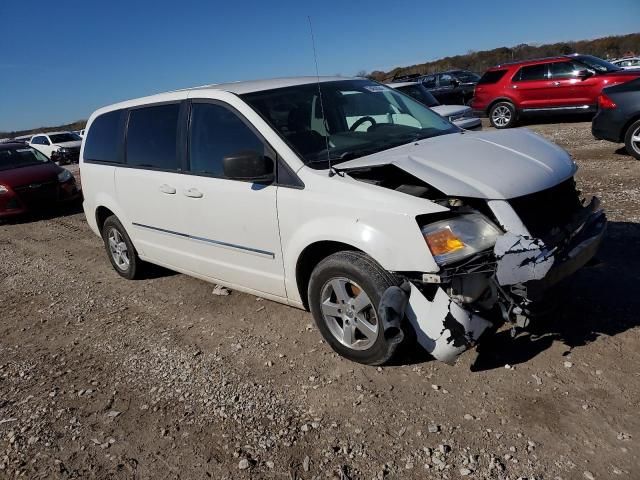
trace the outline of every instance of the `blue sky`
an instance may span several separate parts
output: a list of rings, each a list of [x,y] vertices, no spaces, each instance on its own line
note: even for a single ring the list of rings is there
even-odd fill
[[[95,108],[122,100],[183,87],[236,80],[315,73],[307,17],[313,17],[320,73],[352,75],[361,70],[387,69],[434,59],[449,55],[522,43],[542,43],[640,31],[640,0],[544,0],[526,1],[512,0],[394,1],[292,1],[232,1],[218,2],[111,0],[59,1],[0,0],[2,25],[0,57],[0,130],[15,130],[64,123],[86,118]]]

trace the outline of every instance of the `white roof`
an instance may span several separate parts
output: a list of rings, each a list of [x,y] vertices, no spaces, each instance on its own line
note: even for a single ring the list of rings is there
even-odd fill
[[[358,78],[335,76],[301,76],[299,77],[289,77],[260,80],[231,82],[218,84],[205,85],[156,94],[120,102],[103,107],[95,111],[90,118],[93,118],[98,115],[121,108],[127,108],[157,101],[165,101],[174,94],[182,92],[213,90],[227,92],[238,95],[266,90],[282,88],[300,85],[313,84],[319,81],[320,83],[336,81],[355,80],[365,80]]]
[[[351,80],[354,78],[335,76],[324,76],[320,77],[312,76],[302,76],[298,77],[286,77],[260,80],[244,81],[207,85],[179,90],[182,91],[187,91],[209,89],[213,89],[227,91],[239,95],[253,92],[315,83],[319,80],[321,83],[325,82],[347,80]]]

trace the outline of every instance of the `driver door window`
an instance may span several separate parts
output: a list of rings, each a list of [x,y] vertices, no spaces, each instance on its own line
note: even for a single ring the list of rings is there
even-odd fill
[[[193,103],[191,113],[189,144],[190,172],[197,174],[219,177],[224,177],[223,164],[223,158],[229,155],[244,151],[254,151],[264,154],[264,145],[254,132],[233,112],[221,105],[212,103]]]
[[[566,79],[577,78],[577,72],[581,70],[581,66],[574,62],[568,61],[570,62],[558,62],[550,64],[550,74],[552,79]]]

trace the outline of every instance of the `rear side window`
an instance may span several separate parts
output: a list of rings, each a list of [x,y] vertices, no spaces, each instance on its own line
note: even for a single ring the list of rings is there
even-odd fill
[[[120,121],[123,111],[118,110],[103,114],[96,118],[92,123],[85,141],[84,150],[84,159],[103,162],[119,162],[118,148],[119,140],[119,127]]]
[[[264,145],[260,138],[232,111],[221,105],[209,103],[193,103],[192,107],[189,139],[190,167],[190,172],[223,177],[223,157],[241,152],[254,151],[264,154]]]
[[[479,85],[484,84],[495,84],[503,78],[507,71],[506,68],[502,70],[497,70],[489,71],[485,72],[478,82]]]
[[[134,166],[154,168],[166,170],[180,170],[180,164],[177,147],[178,124],[180,105],[176,104],[163,105],[141,108],[130,110],[127,134],[126,155],[127,164]]]
[[[522,67],[516,77],[516,80],[521,81],[542,80],[547,79],[548,64],[540,64],[538,65],[534,65]]]

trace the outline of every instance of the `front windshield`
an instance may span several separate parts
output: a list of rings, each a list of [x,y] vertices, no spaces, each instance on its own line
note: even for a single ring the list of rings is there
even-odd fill
[[[73,133],[63,133],[61,134],[54,134],[48,136],[53,144],[56,144],[82,140],[77,134]]]
[[[575,59],[593,69],[599,72],[611,72],[620,71],[621,68],[611,63],[597,57],[589,55],[577,55]]]
[[[306,163],[318,168],[326,168],[329,156],[334,164],[422,139],[460,131],[459,129],[418,102],[385,86],[366,80],[345,80],[320,83],[321,102],[317,83],[256,92],[242,95],[243,99],[262,115],[271,125],[297,152]]]
[[[0,150],[0,170],[6,170],[40,164],[49,162],[48,160],[41,152],[29,147],[19,148],[4,149]]]

